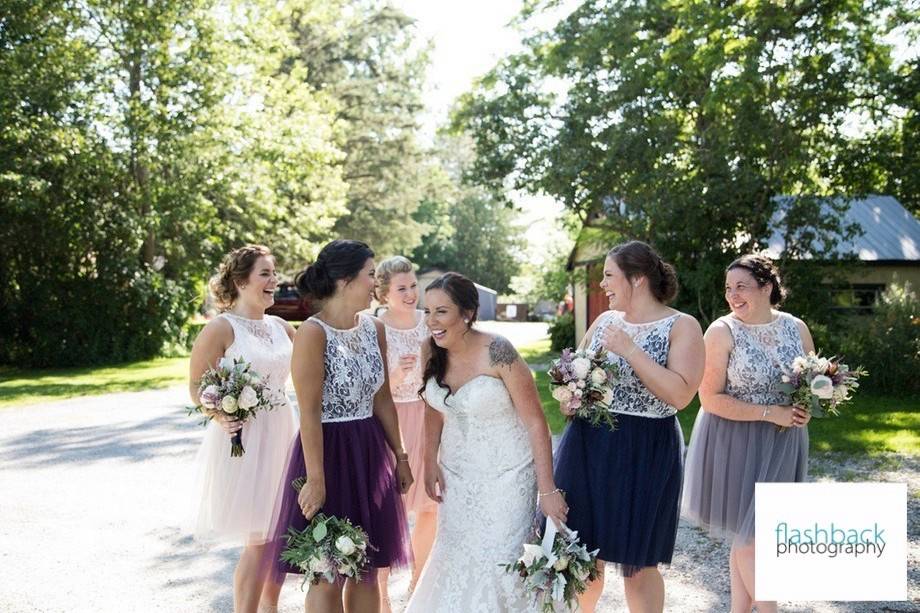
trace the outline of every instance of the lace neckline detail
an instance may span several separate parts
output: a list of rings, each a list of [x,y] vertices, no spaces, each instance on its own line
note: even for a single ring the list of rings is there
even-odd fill
[[[222,314],[246,322],[265,322],[269,321],[268,316],[264,316],[261,318],[256,319],[250,318],[233,313],[229,311],[226,311]]]
[[[659,325],[679,316],[681,313],[674,313],[665,317],[648,322],[635,323],[627,321],[623,312],[615,312],[619,320],[625,325],[635,327],[650,327]]]
[[[772,321],[757,324],[744,322],[740,318],[736,317],[733,313],[729,313],[726,318],[733,322],[746,327],[755,328],[764,328],[776,325],[783,317],[783,313],[779,311],[772,311],[773,317]]]
[[[388,331],[393,332],[406,334],[415,332],[425,325],[425,320],[424,313],[413,327],[409,328],[402,328],[396,327],[385,322],[383,322],[386,327]]]
[[[251,335],[267,346],[272,346],[274,342],[271,319],[267,316],[262,319],[251,319],[227,312],[222,314],[228,317],[231,321],[235,321],[240,325]]]
[[[355,324],[353,327],[344,329],[335,327],[316,316],[311,316],[309,319],[317,322],[325,328],[334,332],[343,333],[352,333],[358,330],[362,325],[362,313],[357,313],[355,317]]]

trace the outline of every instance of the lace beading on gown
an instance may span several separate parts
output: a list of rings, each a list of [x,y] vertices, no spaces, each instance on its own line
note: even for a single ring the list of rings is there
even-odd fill
[[[418,323],[413,329],[403,330],[386,326],[387,352],[388,365],[392,374],[392,372],[399,368],[399,358],[403,355],[410,354],[420,356],[421,345],[429,336],[424,317]],[[422,364],[419,356],[413,369],[400,384],[391,387],[394,402],[413,402],[419,400],[419,390],[422,384]],[[391,381],[393,377],[391,373]]]
[[[793,317],[786,313],[778,312],[775,320],[767,324],[757,325],[745,324],[730,314],[719,318],[731,328],[734,345],[728,361],[725,393],[740,400],[757,404],[789,404],[789,395],[777,389],[783,373],[789,369],[794,358],[805,354],[800,332]]]
[[[608,352],[607,362],[617,366],[619,375],[613,387],[614,399],[613,406],[615,412],[626,413],[656,418],[670,417],[677,413],[677,409],[657,397],[643,384],[627,361],[621,356]],[[608,311],[602,315],[589,346],[589,350],[594,351],[603,347],[601,341],[604,330],[612,326],[620,328],[630,336],[639,348],[651,357],[657,363],[663,366],[667,365],[670,332],[679,315],[675,314],[658,321],[639,324],[626,322],[619,311]]]
[[[376,326],[370,316],[359,314],[359,324],[350,330],[339,330],[314,317],[309,318],[323,327],[326,335],[326,346],[324,358],[325,370],[322,399],[322,422],[334,422],[364,419],[372,416],[374,396],[385,381],[382,358],[378,342]]]
[[[425,395],[429,404],[444,415],[439,461],[445,478],[446,490],[439,508],[437,534],[431,554],[408,607],[407,613],[522,613],[536,610],[534,603],[522,593],[517,577],[499,566],[520,558],[523,544],[533,532],[536,503],[536,479],[532,453],[527,432],[514,407],[504,383],[495,377],[479,375],[446,398],[447,392],[431,379],[427,382]]]

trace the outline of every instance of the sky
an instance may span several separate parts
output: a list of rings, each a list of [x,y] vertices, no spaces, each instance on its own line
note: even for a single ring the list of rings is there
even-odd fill
[[[415,19],[420,40],[431,41],[430,62],[424,99],[426,110],[423,120],[423,136],[428,142],[432,142],[436,129],[446,122],[451,105],[458,96],[471,89],[475,79],[487,72],[503,57],[521,48],[521,34],[508,24],[518,15],[522,6],[521,0],[393,0],[393,4]],[[521,226],[531,250],[537,253],[543,251],[547,241],[560,240],[562,235],[557,220],[564,207],[549,197],[513,195],[513,200],[522,211]],[[580,2],[570,0],[563,3],[561,11]],[[550,24],[555,22],[554,13],[546,18]]]

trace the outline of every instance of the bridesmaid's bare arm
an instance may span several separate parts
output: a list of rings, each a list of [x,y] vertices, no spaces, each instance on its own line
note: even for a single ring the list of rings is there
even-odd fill
[[[300,410],[300,436],[303,449],[307,480],[300,493],[298,500],[305,516],[309,519],[322,507],[326,496],[323,454],[322,415],[322,396],[325,373],[324,357],[326,342],[325,332],[318,323],[304,322],[297,331],[294,341],[291,368],[292,377]]]

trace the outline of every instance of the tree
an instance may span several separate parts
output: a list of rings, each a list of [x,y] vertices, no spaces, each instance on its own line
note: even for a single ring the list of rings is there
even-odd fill
[[[413,216],[423,197],[419,187],[423,182],[423,152],[416,142],[419,115],[423,109],[421,98],[427,55],[415,39],[412,19],[391,5],[374,0],[321,2],[302,1],[294,3],[288,19],[297,51],[288,61],[303,63],[305,80],[314,90],[328,95],[337,105],[332,128],[337,136],[337,145],[346,155],[341,162],[343,177],[347,185],[347,213],[339,218],[334,229],[336,235],[364,240],[381,253],[407,252],[419,244],[425,228]]]
[[[489,189],[467,183],[463,177],[470,165],[473,153],[469,141],[461,137],[445,137],[437,144],[433,154],[440,163],[440,173],[436,173],[416,217],[418,222],[430,229],[413,253],[412,260],[421,267],[437,267],[462,273],[479,283],[502,293],[509,291],[511,279],[520,271],[521,252],[523,247],[516,224],[517,213]]]
[[[711,320],[723,307],[720,289],[723,267],[738,253],[761,249],[779,219],[787,242],[787,259],[807,254],[820,261],[856,229],[841,227],[840,214],[848,202],[835,202],[831,215],[816,205],[816,197],[830,195],[843,183],[834,163],[851,143],[843,126],[852,118],[890,108],[894,101],[887,86],[893,83],[891,49],[882,41],[885,35],[904,20],[892,1],[768,2],[736,3],[592,0],[584,2],[551,30],[530,36],[525,51],[506,58],[464,99],[454,124],[472,133],[478,154],[473,173],[479,182],[554,196],[584,219],[596,216],[609,234],[649,240],[681,273],[680,306]],[[791,275],[799,289],[814,284],[812,273]],[[813,292],[798,289],[793,298]]]
[[[114,361],[152,356],[177,337],[198,300],[201,286],[223,251],[244,241],[278,242],[284,255],[307,257],[318,240],[328,240],[336,218],[344,211],[344,188],[331,126],[335,106],[303,84],[303,66],[295,63],[280,71],[285,37],[267,20],[275,3],[243,3],[229,20],[207,0],[185,0],[167,3],[42,0],[38,2],[8,2],[0,24],[0,194],[0,253],[6,262],[1,271],[0,361],[39,366]]]

